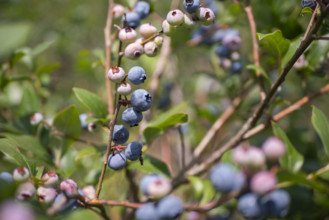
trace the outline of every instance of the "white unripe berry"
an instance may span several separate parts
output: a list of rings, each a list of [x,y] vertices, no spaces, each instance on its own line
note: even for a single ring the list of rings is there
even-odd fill
[[[125,76],[125,72],[123,68],[115,66],[113,66],[109,69],[108,74],[108,78],[113,82],[117,83],[121,83]]]
[[[147,56],[152,57],[156,56],[158,52],[158,45],[153,41],[151,41],[147,43],[144,46],[144,51]]]
[[[170,25],[167,20],[164,20],[162,24],[162,29],[164,34],[168,36],[171,36],[175,33],[175,29],[176,30],[174,26]]]
[[[134,42],[137,38],[137,33],[133,28],[127,27],[129,28],[124,28],[120,30],[119,35],[119,37],[120,41],[128,43]]]
[[[117,93],[123,95],[127,95],[131,93],[132,89],[130,84],[126,82],[122,82],[124,83],[121,83],[117,89]]]
[[[129,44],[125,49],[125,56],[126,56],[131,59],[136,59],[138,58],[143,54],[144,50],[143,46],[139,43],[134,42],[134,43]]]
[[[196,25],[196,23],[190,15],[184,14],[184,26],[191,28],[191,27],[195,27]]]
[[[16,197],[17,199],[22,201],[24,200],[28,200],[32,198],[35,193],[36,190],[33,184],[29,182],[24,183],[20,184],[16,191]]]
[[[34,113],[30,118],[30,124],[32,125],[36,125],[40,123],[43,119],[43,115],[40,113]]]
[[[146,24],[142,24],[140,27],[139,31],[142,37],[147,38],[155,34],[156,32],[157,34],[157,28],[150,23],[145,23]]]
[[[30,173],[28,169],[23,166],[21,166],[17,168],[13,171],[13,178],[15,181],[19,181],[20,182],[25,181],[30,177]]]
[[[36,194],[38,198],[39,202],[48,204],[54,201],[57,195],[57,191],[53,188],[42,187],[42,186],[38,188]]]
[[[117,4],[113,7],[112,12],[112,14],[114,18],[121,18],[124,13],[125,13],[125,9],[122,5],[118,4]]]
[[[184,20],[184,13],[181,11],[177,9],[175,10],[173,10],[168,13],[166,19],[170,25],[176,26],[179,25],[183,24]]]
[[[94,187],[95,186],[90,185],[85,187],[82,189],[82,190],[85,195],[88,199],[92,199],[91,200],[96,198],[96,191]]]
[[[161,46],[163,44],[164,38],[161,36],[157,36],[154,40],[155,43],[159,46]]]
[[[215,18],[215,14],[214,13],[211,9],[203,7],[200,7],[197,13],[197,15],[202,24],[207,26],[213,23],[214,23]]]
[[[164,196],[170,192],[172,188],[171,186],[171,182],[168,179],[164,178],[159,178],[151,182],[150,183],[148,187],[148,195],[152,198],[160,198]]]

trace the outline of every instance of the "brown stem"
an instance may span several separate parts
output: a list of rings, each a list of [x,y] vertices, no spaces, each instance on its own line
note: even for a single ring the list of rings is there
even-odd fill
[[[106,56],[105,65],[105,76],[106,86],[107,96],[108,108],[108,112],[109,114],[113,114],[114,110],[114,102],[112,94],[112,88],[111,83],[108,78],[107,75],[109,70],[111,66],[111,49],[112,45],[111,34],[112,21],[113,21],[112,11],[114,4],[114,0],[109,0],[108,12],[107,17],[106,25],[104,29],[105,43],[105,52]]]
[[[311,28],[314,22],[319,6],[319,5],[318,3],[314,11],[313,12],[311,19],[309,23],[306,31],[302,39],[302,41],[304,41],[308,35]]]
[[[179,125],[177,129],[179,134],[181,145],[181,168],[184,169],[185,165],[185,146],[184,135],[182,129],[183,128]]]
[[[141,46],[142,44],[143,46],[147,43],[151,41],[162,34],[163,34],[163,30],[160,31],[156,33],[150,37],[141,42]]]
[[[325,36],[321,36],[313,35],[314,39],[317,40],[329,40],[329,37]]]
[[[99,196],[102,186],[102,184],[104,177],[107,165],[108,158],[111,152],[112,148],[111,144],[112,142],[112,138],[114,127],[115,126],[119,111],[121,105],[120,102],[119,102],[116,107],[114,116],[110,123],[109,136],[109,140],[107,145],[107,149],[106,152],[102,169],[101,174],[99,178],[98,185],[96,191],[96,198],[99,198]]]

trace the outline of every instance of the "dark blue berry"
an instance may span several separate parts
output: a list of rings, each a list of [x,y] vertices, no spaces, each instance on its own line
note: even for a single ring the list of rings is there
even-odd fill
[[[314,10],[315,9],[317,4],[316,0],[302,0],[301,3],[302,8],[308,7]]]
[[[138,1],[135,6],[135,11],[138,15],[139,13],[140,18],[145,18],[149,15],[150,11],[150,4],[148,2],[142,1]]]
[[[211,171],[210,172],[209,177],[210,175],[210,180],[216,189],[217,190],[223,193],[228,193],[232,191],[233,189],[234,184],[236,175],[236,172],[232,166],[228,164],[222,163],[215,165]]]
[[[136,85],[138,85],[142,83],[146,80],[146,75],[145,71],[142,67],[138,66],[135,66],[131,68],[128,73],[128,78],[131,82],[132,83]]]
[[[285,190],[279,189],[271,192],[263,197],[261,201],[265,208],[268,215],[272,217],[278,218],[282,218],[286,216],[287,215],[290,203],[290,196]]]
[[[232,62],[231,68],[231,72],[234,73],[241,73],[243,69],[243,65],[242,62],[238,61],[234,61],[236,62]]]
[[[138,126],[139,122],[141,122],[143,118],[143,114],[141,112],[137,111],[132,108],[127,108],[122,114],[122,120],[126,123],[130,125],[130,127]]]
[[[198,10],[200,5],[200,1],[198,0],[184,0],[183,5],[184,8],[186,12],[190,13],[194,13],[198,11],[196,10]]]
[[[143,147],[141,143],[137,142],[131,142],[133,143],[129,143],[125,151],[125,155],[128,159],[133,161],[138,160],[140,156],[142,153],[142,147]]]
[[[12,174],[8,172],[1,172],[0,175],[0,180],[2,180],[6,182],[11,183],[14,181]]]
[[[108,159],[108,165],[111,169],[115,170],[119,170],[125,167],[126,163],[126,157],[122,152],[118,151],[119,152],[115,152],[115,153],[110,155]]]
[[[152,97],[146,90],[142,89],[138,89],[134,91],[131,96],[131,105],[136,111],[140,111],[142,112],[147,110],[151,108],[152,104]]]
[[[215,53],[216,53],[217,56],[222,57],[228,57],[230,55],[230,51],[229,48],[223,45],[219,45],[216,49]]]
[[[265,213],[264,212],[264,208],[261,204],[257,195],[253,193],[247,193],[240,197],[238,201],[238,211],[247,219],[259,219],[263,217]]]
[[[122,125],[116,125],[115,124],[114,129],[112,137],[112,141],[116,143],[117,144],[124,144],[129,138],[129,131]]]
[[[135,216],[137,220],[157,220],[159,219],[157,210],[153,203],[146,203],[137,209],[135,213]]]
[[[157,205],[157,208],[160,219],[173,220],[180,216],[183,211],[183,207],[182,202],[180,198],[175,196],[169,196],[162,198]]]
[[[134,29],[139,26],[141,21],[140,20],[140,15],[138,13],[134,12],[130,12],[126,14],[126,25],[125,27],[135,28]],[[124,20],[124,16],[123,15],[122,21]]]
[[[74,198],[70,199],[66,198],[65,194],[63,193],[62,193],[58,195],[54,201],[54,206],[58,205],[61,209],[57,211],[59,212],[57,213],[61,213],[75,209],[75,208],[77,204],[77,199]],[[59,204],[61,204],[61,205],[61,206],[59,206]]]

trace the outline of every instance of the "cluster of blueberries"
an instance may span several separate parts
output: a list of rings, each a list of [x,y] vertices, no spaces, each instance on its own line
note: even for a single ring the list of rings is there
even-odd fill
[[[126,123],[131,127],[137,126],[142,121],[143,117],[142,112],[146,111],[150,109],[152,105],[152,97],[146,90],[142,89],[138,89],[132,92],[132,87],[131,89],[130,83],[126,82],[127,77],[131,83],[135,85],[138,85],[144,82],[146,78],[146,74],[144,69],[139,66],[135,66],[130,69],[127,74],[125,72],[123,68],[115,66],[110,68],[108,74],[108,78],[113,82],[118,84],[117,88],[117,92],[120,96],[124,95],[125,97],[131,93],[130,101],[126,110],[122,114],[122,120]],[[111,169],[116,170],[122,169],[126,164],[127,159],[134,161],[138,160],[141,156],[142,152],[142,144],[138,142],[132,142],[128,144],[123,154],[121,150],[126,147],[115,146],[126,143],[129,138],[129,132],[127,128],[123,125],[115,125],[113,131],[112,140],[116,145],[112,148],[117,151],[110,155],[108,159],[108,165]]]
[[[290,196],[284,189],[276,189],[276,185],[277,181],[275,173],[266,170],[266,159],[271,163],[277,163],[278,159],[285,154],[285,146],[282,141],[275,137],[269,137],[263,144],[261,148],[250,146],[239,146],[234,149],[232,156],[233,161],[239,165],[243,170],[240,172],[235,171],[232,165],[225,163],[220,163],[214,166],[210,173],[210,179],[216,190],[224,194],[237,193],[238,197],[238,211],[247,219],[261,219],[266,216],[276,218],[281,218],[287,215],[290,203]]]
[[[36,177],[31,178],[29,170],[26,167],[22,166],[15,169],[12,174],[8,172],[0,172],[0,184],[14,184],[17,186],[15,194],[15,199],[18,201],[27,201],[31,200],[36,196],[39,202],[48,206],[51,213],[48,214],[62,213],[66,211],[76,209],[78,199],[74,198],[68,198],[68,196],[78,193],[86,199],[95,199],[95,188],[91,185],[87,186],[82,189],[78,189],[77,183],[71,179],[66,179],[60,182],[59,177],[55,171],[49,171],[43,174],[40,179],[36,179]],[[0,219],[23,219],[22,216],[28,220],[36,219],[32,210],[18,203],[11,200],[8,200],[1,205],[0,209]],[[6,209],[2,209],[1,207],[6,207]],[[7,209],[11,210],[9,213]]]

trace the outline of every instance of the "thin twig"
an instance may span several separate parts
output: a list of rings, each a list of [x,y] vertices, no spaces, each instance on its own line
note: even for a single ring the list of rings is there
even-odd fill
[[[306,31],[302,39],[302,41],[304,41],[308,35],[311,28],[314,22],[319,6],[319,5],[318,3],[314,11],[313,12],[311,19],[309,23]]]
[[[177,130],[179,134],[181,145],[181,169],[184,169],[185,165],[185,144],[183,131],[181,126],[180,124],[177,128]]]
[[[313,35],[314,39],[317,40],[329,40],[329,37],[327,36],[321,36]]]
[[[327,84],[327,85],[323,87],[318,91],[317,92],[310,95],[304,97],[299,100],[290,106],[286,108],[280,112],[273,116],[272,121],[277,121],[285,117],[293,112],[298,110],[303,106],[308,103],[315,98],[321,95],[329,92],[329,84]],[[261,124],[250,130],[245,134],[243,138],[246,140],[262,131],[263,130],[269,125],[267,124],[263,123],[265,124]]]
[[[162,34],[163,34],[163,30],[160,31],[156,33],[150,37],[141,42],[141,46],[142,44],[143,46],[147,43],[151,41]]]

